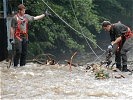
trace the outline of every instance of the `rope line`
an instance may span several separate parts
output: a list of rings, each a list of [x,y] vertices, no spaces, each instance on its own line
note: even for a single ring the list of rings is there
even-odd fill
[[[98,58],[98,56],[89,43],[83,32],[82,28],[76,16],[76,14],[74,8],[73,8],[71,0],[69,0],[72,10],[74,14],[74,16],[80,28],[81,32],[87,43],[87,44],[90,48],[96,57]]]
[[[106,52],[106,51],[104,51],[103,54],[100,55],[97,59],[92,62],[95,63],[96,61],[100,59],[100,62],[101,61],[103,60],[99,58],[101,58]]]
[[[74,8],[73,8],[71,0],[68,1],[70,2],[75,18],[80,28],[81,32],[86,40],[91,38],[88,38],[87,36],[85,36],[85,34],[83,33],[80,23],[79,23],[78,19],[77,19],[76,14]],[[102,49],[100,46],[98,45],[95,42],[94,43],[101,51],[106,51]],[[92,48],[88,42],[88,41],[86,41],[92,50],[93,52],[95,51]],[[87,38],[87,39],[86,38]],[[96,53],[95,53],[96,54]]]
[[[42,1],[61,21],[63,21],[66,25],[79,34],[83,35],[84,36],[87,43],[90,47],[94,54],[97,56],[97,59],[94,62],[95,62],[103,56],[104,53],[107,52],[100,47],[97,43],[96,43],[88,37],[86,36],[74,28],[63,19],[43,0]],[[88,43],[87,39],[92,42],[93,44],[95,44],[101,51],[104,51],[104,53],[101,55],[99,57],[96,55],[96,53],[94,53],[94,50],[91,48],[90,44]],[[79,22],[78,22],[79,23]],[[80,24],[79,24],[80,25]],[[81,26],[80,26],[81,27]],[[81,29],[82,30],[82,29]]]
[[[51,8],[45,1],[44,3],[44,0],[41,1],[55,14],[55,15],[61,20],[69,27],[73,30],[79,34],[81,34],[81,35],[83,34],[74,28],[64,20]],[[85,37],[98,47],[101,51],[106,51],[104,50],[96,43],[92,40],[86,36],[84,34]]]

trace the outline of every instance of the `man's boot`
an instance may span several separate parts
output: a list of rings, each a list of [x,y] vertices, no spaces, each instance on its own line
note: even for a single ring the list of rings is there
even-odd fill
[[[122,70],[124,72],[128,72],[130,70],[127,69],[127,65],[123,65]]]
[[[122,69],[120,64],[116,64],[116,68],[120,70],[121,72]]]

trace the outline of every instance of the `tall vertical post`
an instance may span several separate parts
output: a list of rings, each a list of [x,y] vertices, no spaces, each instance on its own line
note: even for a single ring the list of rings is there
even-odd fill
[[[23,0],[22,0],[22,4],[23,4]]]
[[[7,0],[3,0],[3,14],[4,12],[3,16],[4,14],[3,18],[0,19],[0,29],[1,27],[0,36],[0,61],[5,60],[6,59],[8,55],[7,46],[7,27],[6,23],[7,17]]]
[[[3,7],[4,15],[4,19],[7,18],[7,0],[3,0]]]

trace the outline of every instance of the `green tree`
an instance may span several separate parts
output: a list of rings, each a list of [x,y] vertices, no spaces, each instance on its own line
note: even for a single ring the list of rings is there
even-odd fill
[[[103,20],[109,20],[114,23],[115,22],[121,21],[123,23],[133,28],[133,23],[132,19],[133,13],[133,0],[93,0],[93,2],[95,5],[94,10],[96,10],[97,11],[99,16],[101,17],[100,19],[101,23]]]
[[[38,21],[32,22],[30,26],[31,27],[29,32],[30,38],[30,42],[29,47],[30,55],[37,54],[45,52],[52,52],[54,51],[59,53],[62,52],[70,52],[74,50],[83,51],[86,49],[87,45],[87,44],[83,36],[83,34],[93,41],[94,42],[96,42],[95,37],[93,34],[93,30],[97,31],[99,31],[100,27],[98,23],[99,23],[99,19],[97,15],[96,11],[92,10],[92,9],[94,6],[92,0],[50,0],[46,1],[46,0],[44,1],[62,18],[75,29],[80,32],[76,32],[68,26],[61,20],[51,11],[52,17],[48,17]],[[25,3],[26,5],[28,10],[31,15],[37,15],[43,13],[47,7],[42,1],[43,0],[29,0]]]

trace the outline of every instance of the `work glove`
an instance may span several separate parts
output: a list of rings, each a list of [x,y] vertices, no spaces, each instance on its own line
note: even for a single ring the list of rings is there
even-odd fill
[[[113,45],[111,43],[108,47],[108,50],[111,51],[112,51],[113,47]]]
[[[13,44],[14,44],[14,43],[13,39],[9,39],[10,43]]]
[[[51,16],[51,14],[47,11],[49,10],[45,10],[44,12],[45,16]]]
[[[113,49],[113,45],[111,43],[108,47],[109,50],[112,50]]]

